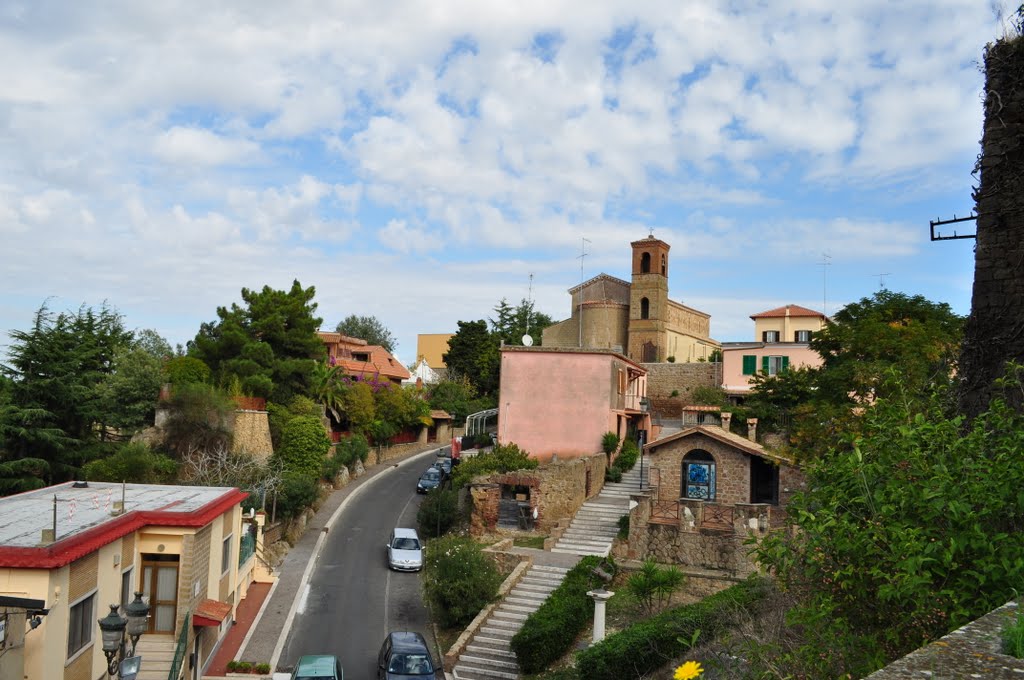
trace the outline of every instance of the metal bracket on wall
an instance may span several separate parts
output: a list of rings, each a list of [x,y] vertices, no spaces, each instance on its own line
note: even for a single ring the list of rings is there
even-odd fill
[[[936,227],[939,226],[961,222],[975,221],[979,215],[973,214],[966,217],[958,217],[954,214],[953,219],[943,220],[934,220],[930,221],[930,226],[931,240],[933,241],[976,238],[976,233],[972,234],[959,234],[954,230],[952,236],[945,236],[940,233],[936,232]]]

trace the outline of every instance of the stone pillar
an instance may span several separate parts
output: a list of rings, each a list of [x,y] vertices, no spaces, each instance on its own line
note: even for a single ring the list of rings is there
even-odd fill
[[[588,591],[587,595],[591,597],[595,603],[595,613],[592,642],[595,644],[604,639],[605,635],[606,605],[607,600],[613,596],[614,592],[606,590],[603,587],[596,590]]]
[[[748,432],[748,439],[753,442],[756,442],[756,438],[758,418],[747,418]]]

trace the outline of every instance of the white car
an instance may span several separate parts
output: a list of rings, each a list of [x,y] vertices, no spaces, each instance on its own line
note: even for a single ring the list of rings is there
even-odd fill
[[[423,566],[423,547],[416,530],[407,528],[395,528],[391,533],[387,546],[387,558],[389,568],[400,571],[420,571]]]

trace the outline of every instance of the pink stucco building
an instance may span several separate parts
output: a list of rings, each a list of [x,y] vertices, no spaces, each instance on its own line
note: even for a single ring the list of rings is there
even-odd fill
[[[641,399],[646,397],[646,370],[621,354],[609,350],[533,347],[507,347],[502,349],[498,426],[498,443],[514,443],[533,457],[545,462],[555,455],[561,458],[581,456],[601,451],[601,438],[608,431],[614,432],[621,438],[634,435],[637,429],[650,430],[650,417],[641,410]]]
[[[755,342],[734,342],[722,343],[723,388],[731,397],[741,397],[749,393],[751,388],[750,381],[757,372],[773,375],[792,368],[821,366],[822,362],[820,355],[809,347],[810,339],[826,325],[827,319],[824,314],[796,305],[787,305],[750,316],[755,322]]]

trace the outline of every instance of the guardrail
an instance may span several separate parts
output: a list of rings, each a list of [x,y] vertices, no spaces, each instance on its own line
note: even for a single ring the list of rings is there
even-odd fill
[[[168,675],[168,680],[179,680],[181,672],[188,640],[188,633],[190,626],[191,613],[186,613],[185,617],[175,650],[170,671]]]

